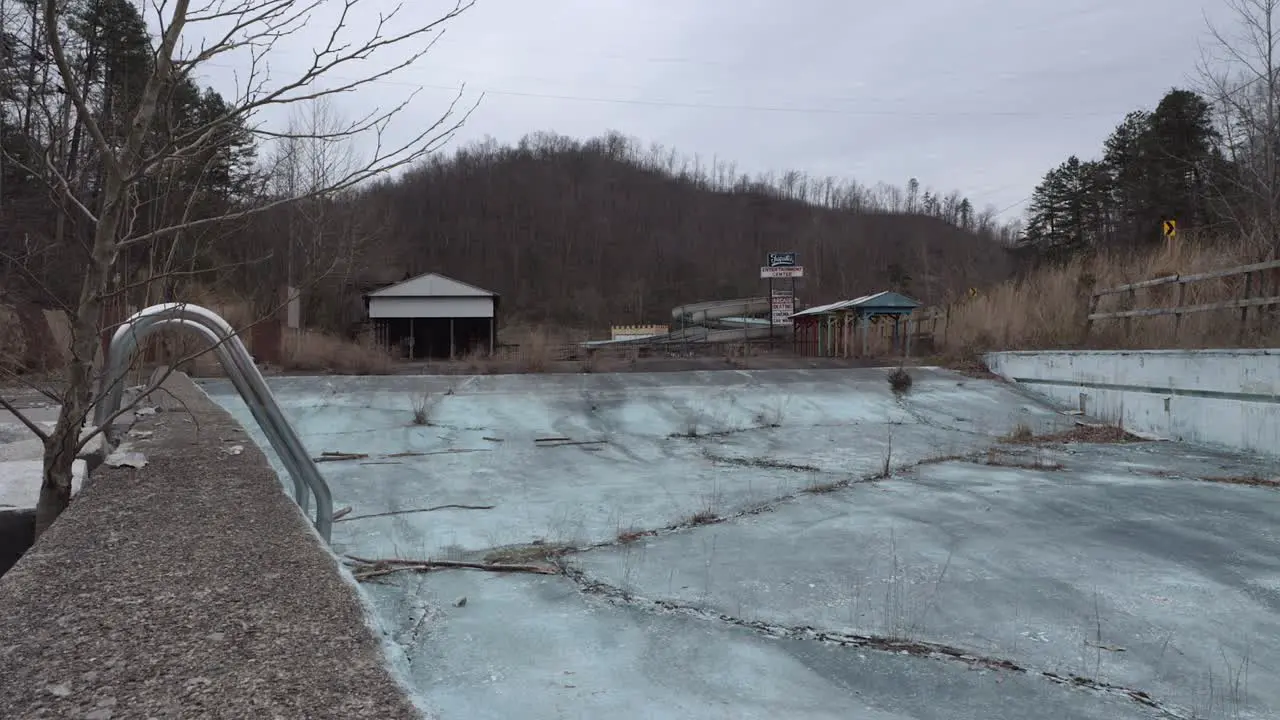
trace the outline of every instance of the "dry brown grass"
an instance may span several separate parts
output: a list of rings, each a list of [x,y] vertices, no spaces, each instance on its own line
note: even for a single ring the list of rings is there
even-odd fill
[[[617,543],[622,544],[628,544],[636,541],[642,538],[656,534],[654,531],[641,529],[629,528],[618,532],[616,539]]]
[[[1144,442],[1142,439],[1126,431],[1122,427],[1111,425],[1078,425],[1069,430],[1036,438],[1039,442],[1050,443],[1072,443],[1115,444]]]
[[[0,369],[14,371],[23,367],[24,335],[19,316],[16,311],[4,305],[0,305]]]
[[[1005,442],[1023,444],[1033,442],[1035,439],[1034,433],[1030,427],[1024,423],[1018,423],[1008,435],[1002,438]]]
[[[1068,430],[1042,435],[1035,435],[1029,426],[1019,423],[1010,434],[1000,439],[1005,443],[1023,445],[1033,444],[1038,445],[1057,443],[1061,444],[1072,443],[1113,444],[1143,442],[1142,439],[1125,431],[1122,427],[1111,425],[1077,425]]]
[[[521,564],[552,560],[572,550],[572,546],[558,543],[544,543],[536,541],[527,545],[517,545],[502,547],[491,551],[484,556],[484,562],[491,564]]]
[[[516,351],[516,361],[519,372],[530,373],[536,373],[545,372],[552,361],[556,359],[553,355],[554,345],[548,333],[543,329],[528,335],[525,341],[520,343]]]
[[[686,523],[693,526],[710,524],[719,521],[719,515],[710,509],[703,509],[690,516]]]
[[[369,375],[388,374],[394,370],[396,361],[389,351],[373,342],[372,338],[366,337],[354,341],[314,331],[304,331],[299,333],[286,333],[284,340],[283,367],[287,370],[310,371],[331,371],[336,373],[354,375]]]
[[[1127,333],[1122,319],[1098,321],[1086,337],[1086,325],[1091,291],[1176,274],[1190,274],[1234,267],[1260,261],[1262,254],[1244,242],[1196,242],[1189,240],[1145,254],[1120,254],[1108,253],[1034,271],[1026,277],[991,288],[980,296],[952,304],[945,331],[940,329],[934,338],[941,355],[966,358],[990,350],[1046,349],[1083,347],[1100,348],[1192,348],[1272,345],[1280,341],[1280,330],[1275,323],[1261,323],[1263,312],[1249,311],[1254,320],[1243,338],[1238,337],[1240,310],[1212,311],[1183,316],[1175,341],[1173,317],[1134,318]],[[1209,303],[1238,298],[1244,281],[1239,277],[1187,284],[1183,305]],[[1170,307],[1178,303],[1176,283],[1137,291],[1132,308]],[[1123,294],[1103,297],[1098,311],[1130,309]],[[1279,292],[1268,284],[1266,294]],[[1253,295],[1262,294],[1255,281]]]

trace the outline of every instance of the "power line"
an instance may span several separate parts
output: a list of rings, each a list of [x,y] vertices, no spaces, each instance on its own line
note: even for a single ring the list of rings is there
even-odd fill
[[[816,115],[948,118],[957,117],[1015,117],[1030,118],[1115,117],[1118,113],[1109,111],[1079,112],[1009,111],[915,111],[880,108],[832,108],[773,105],[726,104],[683,101],[622,98],[544,93],[483,88],[479,92],[490,95],[639,106],[754,112],[766,112]],[[462,92],[467,86],[455,86],[403,83],[420,88]],[[864,102],[851,98],[829,100],[833,102]]]
[[[995,213],[995,217],[999,217],[1003,215],[1018,206],[1028,202],[1032,199],[1033,195],[1029,195],[1015,202],[1002,209]]]
[[[966,117],[989,118],[995,117],[1018,118],[1064,118],[1123,117],[1123,111],[1066,111],[987,110],[983,111],[961,110],[905,110],[880,107],[840,108],[782,104],[746,104],[660,99],[605,97],[597,95],[570,94],[512,90],[488,87],[478,88],[470,83],[451,85],[421,83],[384,79],[369,80],[325,74],[324,79],[345,83],[358,83],[404,87],[413,90],[429,89],[453,92],[475,91],[483,95],[631,106],[703,110],[837,116],[946,118]],[[838,103],[884,105],[886,101],[852,97],[829,97],[817,99],[821,103]],[[235,70],[235,65],[204,61],[203,65]]]

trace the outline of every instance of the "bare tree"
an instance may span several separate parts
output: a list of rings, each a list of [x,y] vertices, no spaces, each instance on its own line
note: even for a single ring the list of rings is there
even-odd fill
[[[335,195],[322,192],[363,164],[354,144],[339,133],[348,122],[328,98],[318,98],[296,109],[289,123],[289,136],[278,141],[271,163],[270,185],[274,196],[304,198],[277,213],[284,226],[279,234],[287,244],[284,250],[286,284],[298,295],[303,294],[303,286],[334,288],[327,280],[337,280],[337,288],[343,288],[359,257],[371,239],[370,229],[357,226],[354,209],[356,202],[350,193]],[[333,301],[342,302],[341,292],[330,292]],[[292,298],[300,308],[305,307],[302,298]]]
[[[1207,21],[1212,42],[1203,51],[1199,66],[1202,90],[1218,109],[1224,151],[1232,169],[1220,181],[1225,208],[1241,232],[1269,248],[1273,255],[1280,254],[1280,161],[1277,144],[1280,138],[1280,57],[1277,53],[1280,42],[1280,0],[1225,0],[1234,17],[1234,33],[1224,30]]]
[[[265,110],[303,104],[353,91],[406,70],[429,50],[445,24],[472,5],[464,0],[438,18],[418,23],[399,16],[399,8],[382,14],[377,0],[203,0],[161,0],[148,6],[158,31],[147,77],[135,103],[125,110],[124,136],[117,142],[105,132],[58,28],[59,0],[43,0],[44,42],[76,122],[82,124],[100,164],[101,178],[92,207],[73,191],[81,184],[60,163],[48,162],[45,171],[71,219],[90,228],[87,240],[89,258],[71,314],[71,342],[60,412],[51,433],[26,423],[44,442],[44,470],[37,510],[36,533],[43,533],[69,503],[73,462],[96,429],[80,432],[96,399],[94,358],[103,326],[103,312],[122,252],[306,200],[328,197],[425,157],[450,138],[470,113],[458,110],[459,94],[441,115],[401,142],[390,142],[388,130],[409,99],[341,124],[273,130],[261,119]],[[137,229],[138,187],[174,165],[219,147],[231,126],[245,127],[259,137],[324,143],[360,138],[370,149],[366,157],[339,169],[319,184],[308,183],[258,201],[197,218],[190,212],[163,226]],[[159,121],[162,93],[195,74],[203,64],[245,58],[240,85],[221,112],[193,126],[176,129],[158,145],[145,142]],[[307,67],[282,81],[267,72],[266,58],[283,40],[304,36],[321,38]],[[359,38],[350,25],[356,19],[373,22],[373,31]]]

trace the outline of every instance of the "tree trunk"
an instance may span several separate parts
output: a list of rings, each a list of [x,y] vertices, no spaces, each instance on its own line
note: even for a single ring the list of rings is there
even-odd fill
[[[80,429],[93,399],[93,363],[100,339],[103,298],[108,286],[110,272],[116,253],[115,240],[121,214],[122,185],[118,176],[109,175],[104,188],[104,211],[95,228],[93,250],[82,284],[81,294],[72,326],[71,358],[67,368],[67,384],[57,422],[45,445],[44,454],[44,474],[36,512],[36,539],[40,536],[68,506],[71,498],[72,468],[79,448]]]
[[[45,445],[42,483],[37,506],[35,524],[35,538],[39,537],[69,504],[71,496],[72,478],[78,434],[69,413],[70,404],[64,402],[55,431],[49,437]]]

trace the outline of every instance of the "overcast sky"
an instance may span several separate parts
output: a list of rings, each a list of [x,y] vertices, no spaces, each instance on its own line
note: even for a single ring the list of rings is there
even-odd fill
[[[825,0],[481,0],[451,23],[431,53],[394,79],[342,97],[338,108],[345,113],[401,100],[416,87],[422,87],[398,133],[434,119],[464,82],[470,101],[483,91],[485,98],[453,144],[490,136],[507,143],[540,129],[584,138],[610,129],[699,156],[733,160],[743,172],[796,169],[813,174],[903,184],[912,176],[939,190],[959,189],[981,207],[991,203],[1014,218],[1041,175],[1069,155],[1095,156],[1104,138],[1128,110],[1153,107],[1165,90],[1192,81],[1206,31],[1205,15],[1230,25],[1222,0]],[[320,25],[307,36],[292,37],[271,54],[273,75],[284,78],[318,40]],[[437,16],[453,2],[411,0],[402,11],[404,23]],[[233,62],[206,68],[201,77],[221,89],[231,86]],[[374,14],[365,10],[354,27],[358,32]],[[380,0],[361,0],[368,6],[392,7]]]

